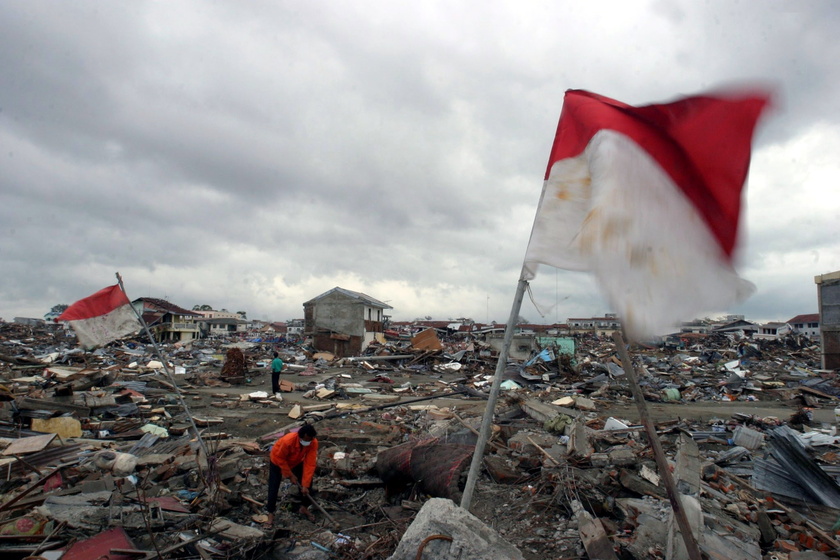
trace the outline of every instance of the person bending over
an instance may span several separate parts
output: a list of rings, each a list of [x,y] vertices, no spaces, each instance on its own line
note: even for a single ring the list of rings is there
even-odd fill
[[[290,482],[299,488],[304,499],[308,502],[316,466],[318,447],[317,432],[311,424],[305,424],[296,432],[291,432],[278,439],[271,449],[268,482],[268,493],[266,509],[268,513],[268,524],[273,524],[276,505],[280,484],[283,478],[288,478]],[[298,511],[312,521],[314,517],[304,503]]]

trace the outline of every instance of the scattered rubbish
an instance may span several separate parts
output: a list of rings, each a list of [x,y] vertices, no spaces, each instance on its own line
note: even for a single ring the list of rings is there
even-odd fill
[[[310,344],[244,336],[164,344],[165,361],[140,339],[127,339],[84,354],[60,325],[0,324],[0,464],[6,476],[0,492],[0,555],[54,558],[204,558],[262,557],[284,549],[289,557],[388,558],[497,558],[677,558],[684,554],[666,486],[648,441],[658,438],[700,549],[711,558],[792,558],[805,551],[838,556],[840,446],[835,409],[840,393],[837,371],[820,369],[820,347],[797,335],[745,342],[741,333],[683,334],[631,350],[641,392],[656,418],[641,426],[632,388],[612,339],[593,335],[517,337],[518,355],[502,371],[504,392],[494,411],[475,496],[469,512],[458,508],[479,435],[499,350],[482,336],[449,323],[406,331],[391,329],[355,357]],[[305,421],[318,430],[319,450],[310,520],[297,506],[301,498],[292,486],[281,486],[273,527],[266,510],[269,447],[278,436],[298,428]],[[286,362],[276,395],[268,371],[274,351]]]

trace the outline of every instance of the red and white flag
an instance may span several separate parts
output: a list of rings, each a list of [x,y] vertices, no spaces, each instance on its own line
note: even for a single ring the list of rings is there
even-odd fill
[[[587,91],[569,90],[566,95],[524,264],[523,279],[534,279],[539,262],[560,268],[593,272],[630,338],[637,340],[671,331],[675,325],[702,312],[721,310],[751,295],[755,286],[739,277],[731,264],[737,241],[742,189],[748,173],[753,130],[770,96],[757,92],[720,93],[683,98],[670,103],[634,107]]]
[[[78,301],[70,306],[58,317],[55,321],[68,321],[73,328],[82,347],[88,349],[99,347],[128,334],[138,331],[141,325],[127,297],[118,284],[103,289],[88,297]]]

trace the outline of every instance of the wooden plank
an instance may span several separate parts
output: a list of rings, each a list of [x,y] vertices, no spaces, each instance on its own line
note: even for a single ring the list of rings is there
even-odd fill
[[[579,501],[573,500],[572,505],[578,525],[579,535],[590,560],[618,560],[613,545],[606,532],[601,521],[584,510]]]
[[[674,474],[676,481],[678,491],[682,494],[694,496],[698,496],[700,492],[701,478],[701,469],[698,445],[693,438],[685,433],[681,433],[678,444],[678,450],[676,456],[676,465]]]
[[[435,330],[430,328],[419,333],[411,339],[412,348],[419,350],[442,350],[442,344],[438,338]]]
[[[25,454],[40,451],[48,447],[57,436],[55,433],[27,437],[15,440],[3,451],[2,455],[7,456],[12,455],[12,456]]]
[[[17,402],[18,408],[26,410],[50,410],[63,412],[67,412],[82,416],[90,416],[90,408],[88,407],[67,403],[63,403],[52,400],[38,399],[25,397]]]

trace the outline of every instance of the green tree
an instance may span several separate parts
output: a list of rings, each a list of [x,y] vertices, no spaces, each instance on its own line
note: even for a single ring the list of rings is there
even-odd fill
[[[56,313],[62,313],[70,306],[67,304],[57,304],[52,307],[50,311]]]
[[[237,315],[241,316],[242,319],[247,319],[247,312],[245,311],[236,311]]]

